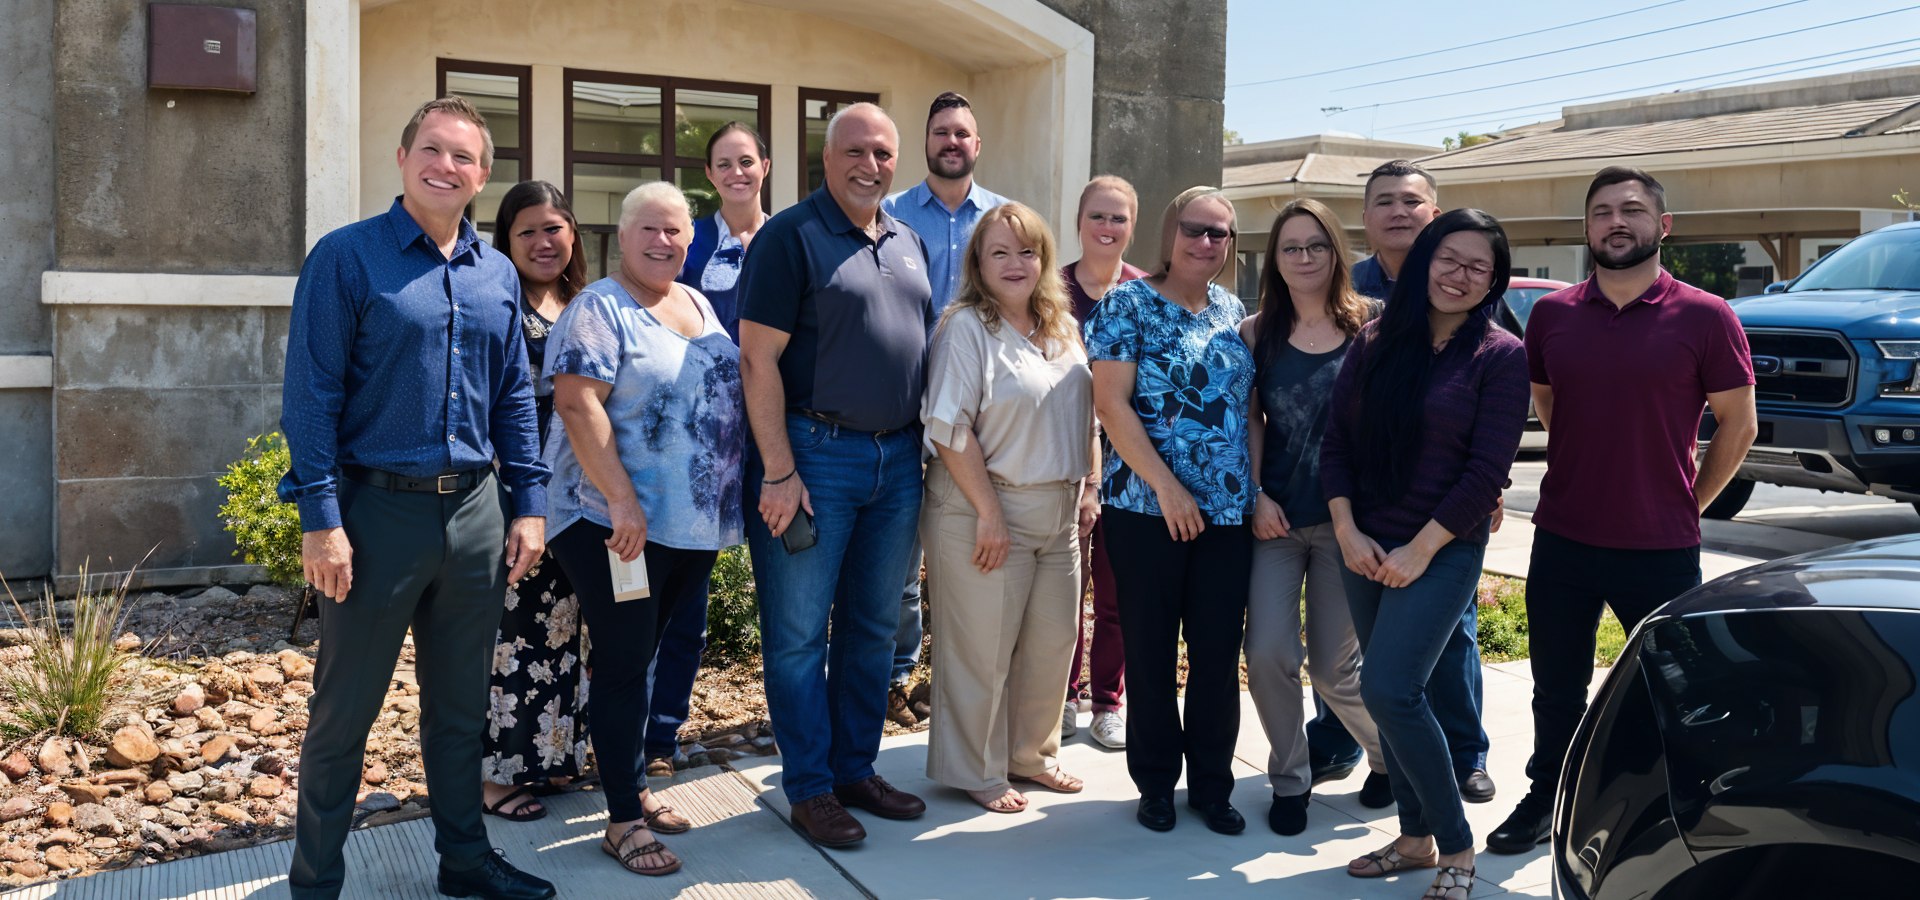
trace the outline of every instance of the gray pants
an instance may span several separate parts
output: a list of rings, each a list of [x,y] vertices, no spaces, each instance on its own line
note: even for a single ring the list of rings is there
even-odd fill
[[[449,869],[477,867],[491,850],[481,815],[480,768],[495,634],[504,608],[506,495],[490,471],[472,490],[443,495],[384,490],[341,479],[339,495],[344,527],[352,549],[353,585],[344,603],[319,598],[321,636],[307,733],[301,750],[295,844],[289,882],[295,898],[331,898],[339,895],[345,876],[343,848],[351,824],[369,730],[379,715],[405,635],[412,629],[421,694],[420,741],[436,834],[435,847]]]
[[[1292,529],[1286,537],[1255,542],[1245,640],[1249,690],[1271,749],[1267,768],[1274,795],[1295,796],[1310,790],[1311,770],[1305,733],[1301,670],[1304,656],[1314,689],[1366,750],[1369,767],[1383,772],[1378,733],[1360,698],[1360,650],[1341,578],[1344,565],[1331,523]],[[1302,644],[1301,602],[1303,587],[1306,611],[1305,640]]]

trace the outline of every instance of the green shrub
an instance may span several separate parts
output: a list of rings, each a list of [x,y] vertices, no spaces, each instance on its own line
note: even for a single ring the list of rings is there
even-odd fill
[[[756,593],[749,556],[746,546],[737,546],[720,552],[713,572],[709,592],[708,617],[708,637],[704,660],[707,664],[717,666],[750,661],[759,654],[761,646]]]
[[[1479,614],[1478,632],[1482,659],[1487,662],[1505,662],[1529,657],[1529,631],[1525,605],[1525,580],[1488,575],[1482,578],[1478,592]],[[1611,666],[1623,650],[1626,638],[1623,628],[1610,610],[1603,614],[1597,635],[1595,657],[1597,665]]]
[[[305,586],[301,554],[301,528],[296,504],[281,502],[276,491],[279,480],[290,468],[290,451],[278,431],[250,438],[245,456],[231,464],[217,483],[228,491],[227,501],[218,509],[225,527],[235,538],[236,554],[248,563],[264,567],[273,582],[298,589]]]
[[[30,654],[22,663],[0,668],[0,692],[8,701],[0,718],[0,730],[15,736],[46,732],[86,737],[97,733],[110,710],[127,689],[117,675],[131,655],[115,647],[116,636],[124,630],[131,607],[127,595],[135,573],[128,571],[118,585],[105,590],[91,584],[85,565],[79,572],[81,588],[71,601],[70,624],[64,622],[50,583],[44,588],[37,615],[30,614],[9,588],[6,592],[26,636]]]

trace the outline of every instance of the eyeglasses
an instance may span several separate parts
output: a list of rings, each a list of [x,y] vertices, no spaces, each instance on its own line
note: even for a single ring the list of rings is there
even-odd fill
[[[1317,259],[1326,257],[1332,250],[1331,245],[1326,243],[1313,243],[1308,245],[1298,246],[1283,246],[1278,249],[1281,254],[1291,261],[1299,261],[1306,258],[1312,258]]]
[[[1225,241],[1235,236],[1235,232],[1230,229],[1223,229],[1206,225],[1182,221],[1178,223],[1179,229],[1184,236],[1190,239],[1199,239],[1204,238],[1216,241]]]
[[[1482,263],[1476,263],[1470,264],[1448,255],[1439,255],[1434,258],[1432,266],[1435,274],[1442,275],[1451,274],[1456,271],[1464,269],[1475,279],[1489,279],[1493,271],[1493,266]]]

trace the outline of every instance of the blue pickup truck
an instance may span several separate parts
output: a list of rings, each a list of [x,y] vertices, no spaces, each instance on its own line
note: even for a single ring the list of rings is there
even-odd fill
[[[1920,221],[1888,226],[1859,237],[1826,255],[1793,281],[1769,286],[1765,294],[1730,301],[1748,337],[1755,368],[1759,432],[1735,479],[1705,512],[1708,518],[1727,519],[1740,512],[1757,482],[1883,496],[1920,506]],[[1714,425],[1709,414],[1701,429],[1702,451]]]

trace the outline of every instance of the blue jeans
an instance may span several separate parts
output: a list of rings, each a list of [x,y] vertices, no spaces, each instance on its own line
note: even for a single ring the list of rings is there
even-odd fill
[[[1463,781],[1475,769],[1485,770],[1490,740],[1483,727],[1483,676],[1477,638],[1477,603],[1467,606],[1435,669],[1430,702],[1446,736],[1456,778]],[[1310,757],[1314,764],[1360,757],[1361,749],[1335,713],[1328,709],[1315,692],[1315,716],[1306,726]]]
[[[1405,588],[1388,588],[1349,571],[1343,571],[1349,603],[1366,662],[1361,669],[1361,697],[1379,729],[1388,775],[1398,810],[1402,835],[1435,837],[1440,854],[1463,852],[1473,845],[1445,735],[1429,697],[1428,686],[1459,630],[1465,608],[1474,603],[1486,546],[1455,539],[1436,553],[1419,579]]]
[[[788,414],[786,426],[798,472],[810,496],[818,544],[790,555],[756,512],[764,467],[757,456],[748,463],[746,531],[760,604],[764,673],[770,718],[783,761],[783,792],[793,804],[872,776],[881,738],[900,599],[900,575],[906,568],[919,518],[922,474],[918,438],[914,430],[875,435]]]
[[[659,646],[648,674],[649,715],[643,747],[643,767],[646,759],[674,757],[678,750],[678,732],[689,715],[690,695],[698,674],[707,637],[708,592],[682,597],[673,608],[661,633]],[[758,516],[757,511],[749,508],[747,516]]]
[[[899,620],[894,639],[895,643],[890,678],[890,685],[903,686],[908,682],[911,672],[920,659],[923,645],[923,618],[921,570],[925,559],[917,531],[913,538],[911,554],[900,599]]]

